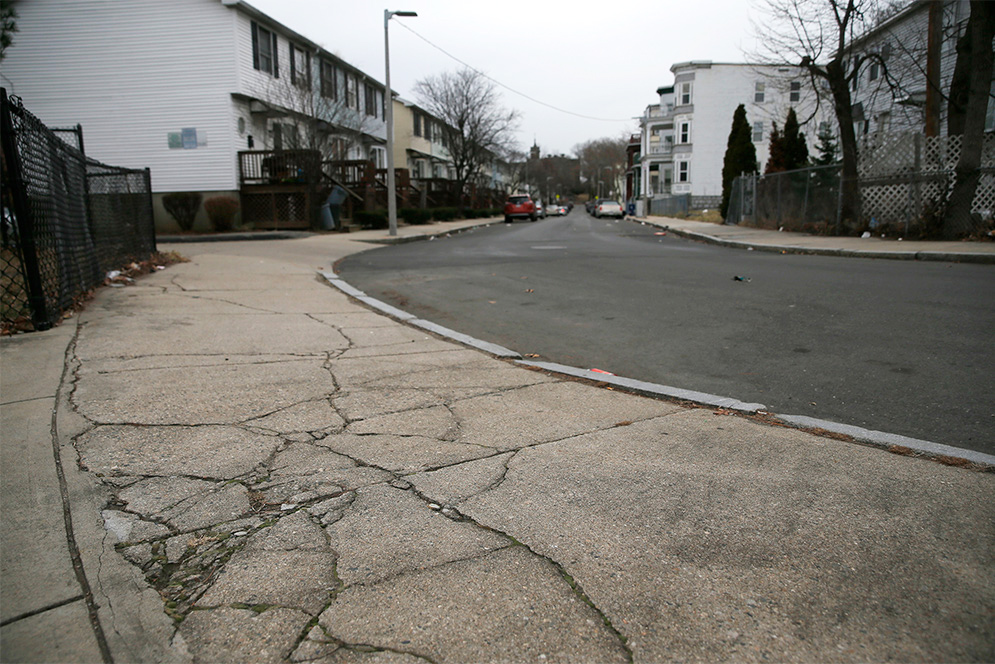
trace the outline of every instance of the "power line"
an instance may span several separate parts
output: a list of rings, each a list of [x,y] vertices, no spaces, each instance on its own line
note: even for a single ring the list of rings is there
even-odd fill
[[[618,119],[601,118],[581,114],[554,106],[550,104],[534,98],[507,85],[501,82],[460,59],[434,43],[411,28],[403,22],[398,22],[397,24],[410,32],[431,46],[457,62],[468,68],[499,86],[506,89],[511,92],[537,104],[544,106],[559,112],[581,118],[591,120],[609,122],[629,122],[632,118]]]

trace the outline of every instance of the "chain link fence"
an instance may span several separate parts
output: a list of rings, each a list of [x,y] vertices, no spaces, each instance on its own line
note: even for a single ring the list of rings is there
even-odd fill
[[[132,261],[146,260],[156,250],[149,170],[124,169],[103,164],[84,156],[82,128],[52,130],[24,108],[19,99],[0,89],[2,124],[2,181],[3,227],[0,257],[0,321],[4,325],[48,330],[77,298],[104,281],[106,272]]]
[[[664,197],[653,198],[649,199],[648,214],[656,216],[681,217],[687,216],[691,208],[691,198],[690,194],[683,194]]]
[[[926,137],[920,134],[882,134],[866,137],[861,143],[858,169],[861,211],[859,230],[904,237],[968,237],[991,226],[995,204],[995,134],[987,134],[982,145],[981,166],[974,174],[978,181],[970,206],[970,214],[956,221],[956,228],[943,228],[943,211],[954,202],[956,167],[960,155],[961,137]],[[839,234],[845,232],[840,223],[840,165],[832,165],[764,175],[739,176],[733,183],[726,222],[763,228],[824,234]]]

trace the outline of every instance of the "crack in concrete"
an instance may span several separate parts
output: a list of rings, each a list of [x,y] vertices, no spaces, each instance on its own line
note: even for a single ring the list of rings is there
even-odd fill
[[[117,356],[101,358],[97,361],[124,361],[146,359],[179,358],[190,357],[217,358],[224,358],[224,362],[196,364],[187,364],[175,366],[163,366],[110,369],[99,369],[93,373],[100,375],[112,375],[146,371],[164,371],[182,369],[210,368],[221,366],[263,366],[271,364],[282,364],[296,362],[307,359],[320,359],[326,354],[284,353],[261,354],[278,356],[282,359],[256,360],[244,362],[230,362],[228,358],[233,357],[253,357],[249,354],[230,353],[224,354],[197,354],[185,353],[183,354],[148,354],[129,356]]]
[[[509,546],[522,546],[533,555],[548,562],[558,573],[571,589],[573,593],[593,610],[601,619],[605,626],[619,642],[625,653],[628,662],[633,662],[633,654],[627,643],[627,639],[612,623],[606,614],[596,605],[579,584],[566,570],[563,565],[551,557],[537,552],[531,547],[499,529],[482,523],[460,512],[456,507],[448,506],[439,510],[447,517],[457,521],[470,523],[481,529],[509,540]],[[430,508],[437,503],[413,486],[409,492],[429,504]],[[473,560],[488,556],[507,547],[502,547],[481,555],[469,557],[463,560]],[[442,567],[462,560],[452,560],[434,567]],[[406,572],[391,578],[396,578],[415,572]],[[378,583],[388,579],[382,579]]]
[[[206,295],[201,295],[197,296],[192,296],[193,299],[198,299],[215,302],[219,302],[246,309],[250,312],[277,315],[291,315],[286,312],[281,312],[255,307],[242,303],[229,300],[223,297],[219,297]],[[239,315],[227,313],[224,315]]]
[[[624,651],[628,662],[633,662],[633,654],[627,642],[628,638],[616,628],[608,617],[594,602],[587,594],[573,576],[568,573],[563,565],[550,556],[537,552],[532,547],[500,529],[484,524],[462,513],[455,507],[447,508],[456,514],[456,518],[449,516],[455,520],[470,523],[483,530],[507,539],[511,546],[520,546],[524,548],[536,557],[546,561],[554,568],[576,596],[593,610],[597,614],[611,634],[617,639]],[[423,500],[432,500],[412,486],[412,493]],[[479,556],[475,556],[467,559],[481,558],[508,547],[503,547]],[[447,564],[460,561],[448,561]]]
[[[67,386],[75,385],[75,372],[70,371],[81,331],[81,327],[78,323],[64,355],[64,365],[55,397],[55,403],[52,413],[50,425],[50,439],[62,506],[66,538],[73,569],[83,594],[91,627],[104,663],[111,663],[113,660],[100,618],[90,583],[83,565],[82,557],[76,539],[72,516],[69,491],[61,456],[61,449],[58,425],[59,411]],[[73,379],[69,380],[69,375],[74,375]],[[66,402],[70,403],[66,394]],[[74,452],[78,451],[72,446]]]

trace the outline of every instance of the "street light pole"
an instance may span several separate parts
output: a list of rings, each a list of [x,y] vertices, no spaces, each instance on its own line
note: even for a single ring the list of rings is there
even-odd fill
[[[397,236],[397,210],[394,159],[393,100],[390,79],[389,32],[389,21],[392,16],[415,17],[418,13],[407,11],[392,11],[384,9],[385,55],[385,80],[386,90],[385,94],[387,146],[387,184],[388,204],[389,236]]]

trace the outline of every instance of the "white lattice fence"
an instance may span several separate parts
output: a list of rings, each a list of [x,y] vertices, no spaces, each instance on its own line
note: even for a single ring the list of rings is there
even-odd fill
[[[869,136],[861,141],[859,168],[864,220],[872,226],[885,224],[909,228],[938,213],[946,201],[952,187],[956,165],[960,155],[961,136],[931,137],[907,133]],[[983,149],[981,176],[971,210],[986,219],[990,219],[995,208],[995,134],[986,134]]]

